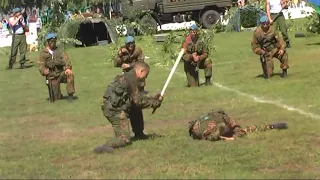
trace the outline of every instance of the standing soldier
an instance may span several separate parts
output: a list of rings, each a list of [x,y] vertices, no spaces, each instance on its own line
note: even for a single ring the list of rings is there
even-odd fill
[[[273,60],[274,57],[279,59],[281,63],[280,67],[283,71],[281,76],[284,77],[282,78],[287,77],[287,69],[289,68],[288,61],[288,54],[286,53],[286,49],[285,44],[281,36],[272,28],[270,28],[270,24],[268,20],[267,16],[262,16],[259,21],[260,21],[261,26],[257,27],[253,34],[253,37],[251,43],[252,50],[257,54],[265,57],[266,61],[267,78],[270,78],[273,74],[274,65]]]
[[[19,48],[20,55],[20,59],[19,64],[20,62],[20,68],[23,69],[25,68],[26,57],[27,45],[26,38],[26,34],[28,31],[28,29],[25,22],[24,21],[24,17],[22,16],[21,9],[19,8],[14,8],[13,11],[13,16],[9,18],[9,24],[11,27],[13,35],[12,42],[11,53],[8,67],[6,68],[9,70],[13,68],[13,65],[16,61],[17,54]]]
[[[266,0],[266,8],[267,16],[271,25],[275,24],[274,25],[275,30],[277,30],[279,28],[283,37],[283,38],[286,43],[287,48],[290,48],[291,46],[289,37],[287,32],[287,28],[284,15],[283,14],[282,9],[287,7],[287,0]]]
[[[200,86],[199,85],[199,72],[198,74],[199,69],[204,69],[205,75],[205,84],[208,85],[212,85],[211,81],[212,73],[212,62],[208,57],[208,51],[207,46],[203,41],[199,39],[198,28],[195,24],[191,26],[190,30],[190,34],[187,36],[182,48],[186,51],[185,52],[182,58],[184,62],[184,70],[186,74],[188,83],[188,87]]]
[[[131,36],[127,36],[125,40],[125,46],[122,46],[119,51],[116,58],[115,57],[114,63],[115,67],[122,67],[124,73],[130,71],[133,67],[135,63],[140,62],[144,62],[144,56],[143,52],[140,47],[136,46],[134,38]],[[144,127],[144,121],[143,116],[142,109],[138,107],[134,104],[132,104],[129,114],[129,116],[133,132],[134,132],[136,140],[137,139],[145,139],[148,137],[143,133]],[[139,91],[143,93],[144,93],[145,82],[141,81],[139,87]]]
[[[39,70],[40,74],[47,77],[47,79],[51,82],[53,91],[54,97],[57,101],[63,97],[61,93],[60,87],[60,83],[66,83],[66,87],[68,95],[68,101],[72,101],[74,99],[73,95],[75,92],[74,79],[74,75],[72,71],[72,65],[70,60],[66,52],[56,46],[56,34],[52,33],[48,33],[45,38],[47,42],[46,46],[40,54],[39,61],[38,60]]]
[[[148,97],[146,94],[142,93],[138,90],[140,82],[144,82],[148,75],[150,69],[148,65],[144,62],[138,62],[133,65],[133,69],[128,72],[122,74],[117,76],[108,87],[103,97],[103,102],[101,106],[104,115],[112,125],[115,133],[115,138],[112,139],[107,143],[94,149],[94,153],[102,153],[106,152],[109,153],[113,152],[115,148],[123,147],[131,144],[131,140],[130,133],[128,116],[132,105],[133,104],[142,109],[147,108],[156,108],[160,107],[163,98],[158,94],[153,97]]]
[[[233,140],[237,138],[246,136],[248,133],[258,131],[265,131],[275,129],[286,129],[288,124],[284,123],[264,124],[260,126],[253,125],[251,126],[247,126],[243,128],[237,123],[233,120],[222,110],[216,111],[212,110],[212,111],[194,121],[189,122],[189,134],[195,139],[212,141],[227,140]]]

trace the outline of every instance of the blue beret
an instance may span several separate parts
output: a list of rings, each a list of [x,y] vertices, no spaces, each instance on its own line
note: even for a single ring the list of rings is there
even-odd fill
[[[16,13],[21,11],[21,9],[19,8],[14,8],[13,11],[13,13]]]
[[[266,15],[264,15],[260,17],[259,22],[261,23],[265,23],[269,21]]]
[[[56,38],[56,34],[54,33],[48,33],[45,38],[47,40],[54,38]]]
[[[194,25],[191,25],[190,29],[193,30],[198,30],[198,26],[196,24],[192,24]]]
[[[127,44],[133,42],[134,42],[134,38],[131,36],[127,36],[125,40],[126,45]]]

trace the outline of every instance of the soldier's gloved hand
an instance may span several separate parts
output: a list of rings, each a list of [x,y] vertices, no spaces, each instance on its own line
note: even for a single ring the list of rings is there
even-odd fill
[[[159,97],[159,99],[154,99],[152,103],[152,108],[154,108],[155,109],[160,107],[162,103],[162,99],[163,101],[162,97]]]

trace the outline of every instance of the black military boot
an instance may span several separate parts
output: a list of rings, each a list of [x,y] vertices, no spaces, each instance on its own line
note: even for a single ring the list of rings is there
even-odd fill
[[[211,80],[210,81],[211,77],[205,77],[206,81],[205,79],[205,85],[212,85]]]
[[[149,139],[149,136],[145,134],[142,132],[140,133],[135,133],[135,136],[132,138],[135,140],[142,140]]]
[[[283,69],[283,71],[281,75],[282,78],[286,78],[287,76],[287,69]]]
[[[112,147],[106,144],[104,144],[104,145],[96,147],[94,150],[94,152],[98,154],[105,153],[114,153],[114,150],[116,150]]]
[[[20,69],[25,69],[25,67],[24,63],[21,63],[20,65]]]
[[[74,98],[73,94],[69,94],[67,99],[70,103],[71,102],[75,99]]]
[[[289,40],[287,43],[286,41],[286,46],[287,48],[291,48],[291,45]]]

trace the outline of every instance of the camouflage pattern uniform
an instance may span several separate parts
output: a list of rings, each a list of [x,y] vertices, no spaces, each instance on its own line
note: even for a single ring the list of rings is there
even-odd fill
[[[126,46],[122,46],[119,51],[114,61],[114,66],[117,67],[121,67],[122,64],[129,64],[130,66],[130,68],[127,68],[126,71],[130,71],[132,68],[135,62],[142,61],[144,61],[144,55],[142,49],[136,46],[134,51],[131,53],[127,50]]]
[[[262,55],[266,52],[266,61],[268,77],[270,77],[273,75],[274,65],[273,58],[278,58],[281,64],[280,67],[283,71],[283,78],[287,73],[287,69],[289,68],[288,61],[288,55],[286,52],[286,47],[285,43],[282,38],[273,28],[268,28],[270,29],[266,32],[265,33],[260,25],[254,32],[253,37],[251,43],[252,50],[258,55]],[[282,55],[278,55],[280,49],[281,50],[285,51]]]
[[[72,74],[68,76],[63,72],[67,69],[73,70],[72,69],[72,65],[70,60],[67,54],[62,49],[58,48],[53,51],[53,54],[50,54],[49,50],[46,47],[40,54],[40,56],[38,62],[39,68],[39,72],[44,76],[45,76],[44,71],[45,69],[49,69],[49,73],[47,76],[49,80],[51,80],[53,90],[56,101],[62,98],[60,86],[60,83],[66,83],[66,87],[67,93],[72,96],[75,92],[74,79],[74,75]]]
[[[135,63],[140,61],[144,62],[144,56],[143,52],[141,48],[136,46],[134,50],[131,54],[130,52],[126,47],[126,45],[121,47],[114,61],[114,66],[117,67],[121,67],[122,64],[128,64],[131,66],[123,71],[126,72],[130,71]],[[144,120],[143,116],[142,109],[137,106],[134,104],[132,104],[129,114],[130,122],[131,122],[132,130],[138,139],[142,139],[146,138],[145,134],[143,133],[144,129]],[[138,86],[140,92],[144,93],[145,82],[141,82]]]
[[[198,38],[194,39],[191,36],[191,34],[189,34],[186,39],[185,43],[183,45],[184,50],[185,48],[185,52],[182,58],[184,62],[184,70],[186,74],[189,88],[190,87],[195,86],[199,86],[199,80],[198,73],[199,69],[204,69],[206,81],[206,85],[211,85],[210,78],[211,80],[212,74],[212,62],[208,57],[208,50],[205,43]],[[197,62],[194,61],[194,55],[192,54],[196,54],[196,56],[199,56],[199,61]]]
[[[109,141],[106,145],[113,148],[117,148],[125,146],[131,144],[130,135],[130,127],[128,118],[132,103],[142,109],[147,108],[155,108],[159,107],[161,103],[158,99],[160,97],[149,97],[144,94],[139,92],[137,84],[139,84],[136,74],[134,69],[126,73],[116,76],[112,83],[108,87],[103,97],[103,102],[101,106],[104,115],[112,125],[115,133],[115,137]]]
[[[199,139],[213,141],[223,140],[223,137],[242,137],[247,135],[248,133],[258,131],[264,131],[274,129],[284,129],[288,126],[284,123],[279,123],[271,125],[266,124],[259,126],[254,125],[250,126],[247,126],[243,128],[237,123],[228,116],[223,110],[217,111],[212,111],[194,121],[189,122],[189,134],[195,139]]]

